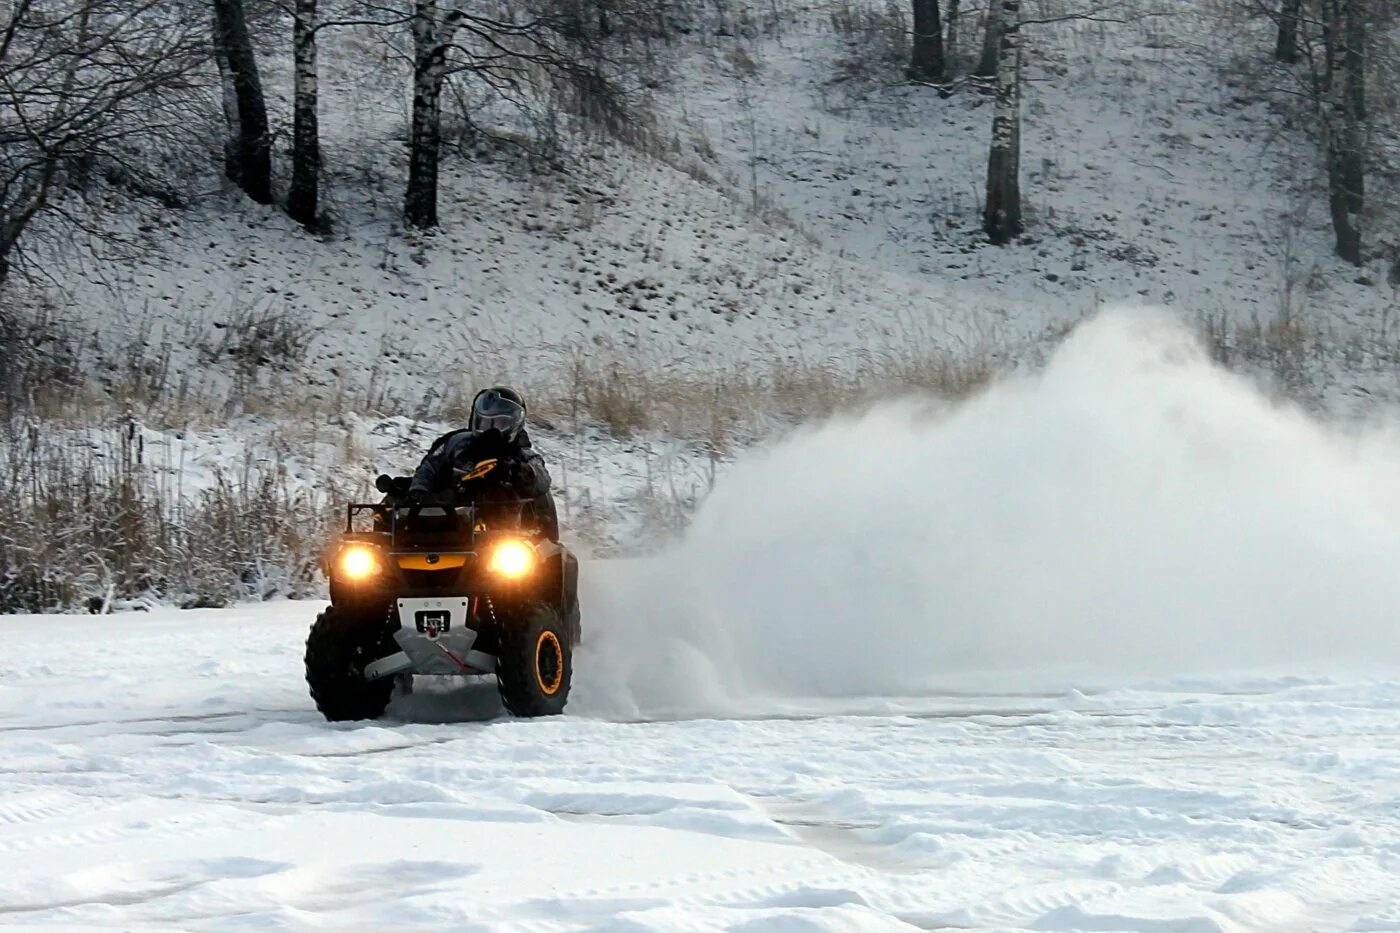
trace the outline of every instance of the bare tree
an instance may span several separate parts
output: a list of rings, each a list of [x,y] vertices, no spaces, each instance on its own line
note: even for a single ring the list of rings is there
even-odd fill
[[[178,109],[189,98],[193,74],[201,62],[196,27],[168,0],[14,0],[0,16],[0,282],[21,252],[22,237],[40,215],[48,213],[69,224],[84,224],[77,211],[64,203],[61,193],[106,168],[132,179],[145,169],[132,161],[134,139],[143,136],[168,138],[182,132],[188,115]]]
[[[1292,65],[1297,62],[1298,50],[1298,31],[1302,0],[1281,0],[1277,21],[1277,38],[1275,52],[1275,60]]]
[[[405,223],[420,230],[438,226],[438,181],[442,141],[441,104],[445,81],[456,75],[471,75],[507,100],[516,101],[532,74],[546,74],[571,89],[575,111],[616,131],[623,131],[625,121],[615,85],[600,71],[600,57],[564,43],[566,20],[544,13],[519,20],[470,12],[454,0],[413,0],[407,18],[413,38],[413,94],[409,149],[409,174],[404,203]],[[380,6],[380,12],[393,8]]]
[[[287,213],[309,230],[319,229],[319,191],[322,159],[319,140],[317,36],[319,30],[317,0],[295,0],[293,12],[294,91],[293,116],[292,177],[287,200]]]
[[[960,0],[948,0],[947,10],[945,15],[946,31],[946,39],[944,48],[945,70],[950,73],[957,67],[959,47],[960,5]]]
[[[1023,232],[1022,212],[1019,179],[1020,160],[1021,30],[1020,0],[998,0],[1001,26],[998,58],[995,71],[997,79],[988,166],[983,227],[991,242],[1000,245],[1008,243]]]
[[[438,183],[441,142],[441,94],[447,74],[447,51],[464,14],[457,10],[446,12],[440,9],[437,0],[414,0],[411,23],[414,51],[412,119],[409,143],[409,172],[404,207],[405,222],[422,230],[438,226]]]
[[[907,70],[911,79],[923,81],[940,82],[945,79],[945,64],[939,0],[913,0],[913,35],[911,61]]]
[[[1384,251],[1388,243],[1398,242],[1394,208],[1400,183],[1396,157],[1400,150],[1400,111],[1390,78],[1400,72],[1400,7],[1388,0],[1299,0],[1282,8],[1256,0],[1271,15],[1296,14],[1295,34],[1296,60],[1302,67],[1270,70],[1270,74],[1282,83],[1270,89],[1292,123],[1307,123],[1318,146],[1337,256],[1354,265],[1363,265],[1367,246]],[[1376,99],[1368,99],[1373,88]]]
[[[1366,185],[1367,133],[1369,117],[1366,101],[1366,93],[1372,6],[1374,0],[1347,0],[1344,29],[1345,55],[1343,68],[1345,85],[1344,90],[1349,141],[1345,177],[1352,211],[1359,214],[1364,208]]]
[[[264,95],[242,0],[213,0],[213,50],[225,81],[225,109],[229,122],[229,139],[225,148],[225,171],[229,178],[240,186],[251,199],[259,203],[270,204],[273,200],[271,182],[271,139]]]
[[[1368,3],[1364,0],[1321,0],[1325,59],[1324,79],[1325,107],[1323,119],[1325,137],[1329,206],[1335,234],[1337,255],[1355,266],[1363,262],[1360,218],[1365,202],[1365,56]]]
[[[987,78],[996,77],[1001,48],[1001,36],[1002,8],[1000,0],[989,0],[983,26],[983,39],[980,58],[973,72],[974,76]]]

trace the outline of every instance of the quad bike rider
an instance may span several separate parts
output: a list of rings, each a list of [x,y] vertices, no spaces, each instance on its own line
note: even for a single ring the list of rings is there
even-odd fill
[[[435,440],[412,478],[381,476],[375,485],[385,496],[381,503],[349,505],[345,530],[325,555],[332,603],[313,624],[306,646],[306,675],[313,700],[328,720],[373,719],[383,714],[396,682],[411,691],[413,675],[477,675],[495,673],[504,707],[519,717],[562,713],[571,683],[573,649],[580,637],[576,558],[560,543],[549,474],[525,431],[526,407],[520,395],[506,386],[480,391],[473,402],[471,426]]]

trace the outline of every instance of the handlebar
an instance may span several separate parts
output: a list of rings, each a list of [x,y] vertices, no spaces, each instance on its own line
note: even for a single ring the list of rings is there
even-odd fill
[[[491,523],[497,527],[490,530],[502,530],[501,525],[514,526],[517,531],[525,524],[525,510],[536,506],[533,498],[495,498],[483,503],[464,503],[448,501],[426,501],[414,503],[385,502],[371,503],[349,503],[346,508],[346,533],[354,533],[355,516],[367,512],[373,514],[377,522],[385,523],[396,544],[400,532],[411,530],[412,524],[423,515],[424,510],[440,510],[443,517],[450,517],[453,527],[474,536],[478,531],[483,510],[513,512],[513,521]]]

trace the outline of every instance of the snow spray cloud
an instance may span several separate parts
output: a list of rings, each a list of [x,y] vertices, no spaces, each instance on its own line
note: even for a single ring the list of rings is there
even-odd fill
[[[1400,662],[1400,437],[1391,431],[1347,432],[1271,402],[1247,380],[1215,366],[1190,331],[1162,312],[1107,312],[1077,328],[1038,375],[1007,380],[949,411],[907,400],[806,430],[733,466],[704,503],[682,543],[656,559],[592,568],[602,580],[587,593],[595,641],[581,660],[579,707],[612,715],[749,710],[766,698],[911,694],[977,671],[1015,687],[1011,673],[1077,669],[1097,676],[1185,674],[1248,667]]]

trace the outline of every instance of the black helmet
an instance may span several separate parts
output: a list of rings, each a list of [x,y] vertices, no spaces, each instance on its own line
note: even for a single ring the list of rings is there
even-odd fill
[[[518,392],[506,386],[496,386],[480,391],[475,397],[472,408],[471,428],[476,431],[498,430],[508,441],[515,441],[524,425],[526,413],[524,400]]]

